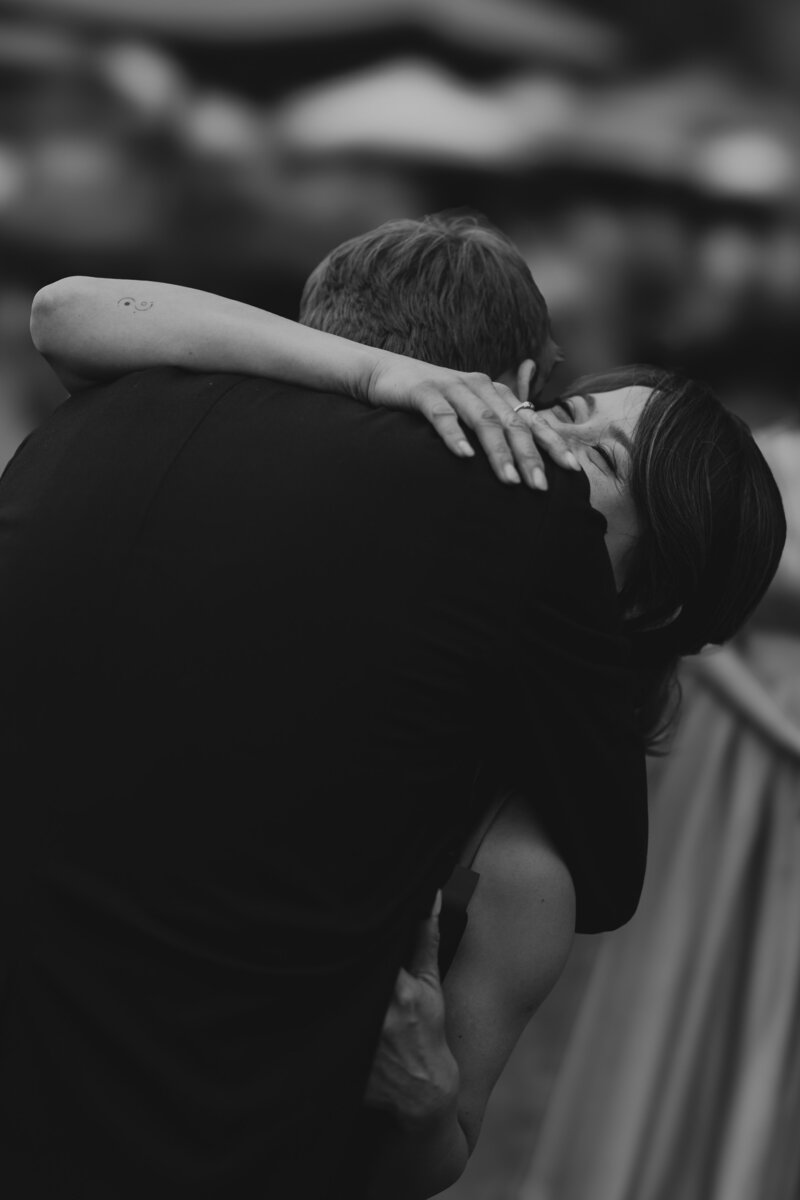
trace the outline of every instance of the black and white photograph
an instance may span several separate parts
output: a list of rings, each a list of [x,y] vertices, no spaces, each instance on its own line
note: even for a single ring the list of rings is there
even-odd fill
[[[800,5],[784,0],[0,0],[0,1197],[20,1200],[800,1200]]]

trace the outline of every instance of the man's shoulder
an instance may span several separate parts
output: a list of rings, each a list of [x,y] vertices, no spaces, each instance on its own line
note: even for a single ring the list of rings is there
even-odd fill
[[[267,378],[231,372],[201,372],[173,366],[161,365],[126,373],[113,379],[98,381],[73,393],[66,402],[67,405],[87,405],[105,396],[143,398],[165,392],[179,396],[217,394],[242,389],[253,394],[260,394],[266,398],[284,394],[298,398],[320,394],[309,389]]]
[[[84,404],[105,395],[126,396],[141,398],[164,392],[181,395],[218,393],[245,386],[266,396],[286,391],[302,394],[303,389],[265,378],[230,372],[203,372],[165,365],[161,365],[127,373],[110,380],[100,381],[73,394],[70,398],[71,403]]]
[[[74,443],[75,452],[84,453],[93,440],[112,447],[133,437],[140,453],[158,442],[162,444],[191,437],[213,413],[217,424],[227,427],[229,433],[240,429],[244,446],[249,435],[257,436],[261,428],[267,435],[283,413],[296,412],[298,418],[312,399],[318,404],[322,394],[263,378],[223,372],[195,372],[168,366],[160,366],[125,374],[109,381],[101,381],[74,393],[61,404],[41,428],[41,436],[33,439],[33,450],[39,441],[52,445]],[[329,404],[334,397],[323,397]]]

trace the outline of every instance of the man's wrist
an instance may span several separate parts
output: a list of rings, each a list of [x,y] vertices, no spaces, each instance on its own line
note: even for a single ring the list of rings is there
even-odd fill
[[[399,1126],[407,1133],[417,1138],[437,1137],[442,1129],[457,1119],[460,1075],[457,1063],[448,1048],[435,1078],[429,1081],[412,1099],[406,1095],[396,1106],[394,1116]]]
[[[470,1144],[458,1115],[457,1100],[454,1096],[435,1118],[431,1113],[425,1120],[408,1124],[395,1120],[392,1128],[384,1132],[378,1154],[374,1160],[371,1183],[367,1193],[371,1200],[417,1200],[437,1194],[453,1184],[463,1172],[469,1159]]]

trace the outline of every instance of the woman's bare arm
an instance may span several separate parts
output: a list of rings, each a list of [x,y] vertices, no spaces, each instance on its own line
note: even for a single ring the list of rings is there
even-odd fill
[[[470,907],[467,929],[444,982],[448,1038],[460,1070],[459,1115],[472,1147],[477,1141],[488,1099],[519,1037],[562,973],[572,945],[575,928],[575,895],[571,876],[535,818],[530,801],[520,796],[508,800],[481,846],[474,864],[481,876]]]
[[[538,442],[559,465],[579,470],[563,439],[543,421],[523,420],[514,410],[517,399],[512,391],[484,375],[454,371],[316,330],[249,305],[194,289],[164,283],[80,277],[66,278],[43,288],[34,299],[31,318],[32,340],[68,389],[73,391],[132,371],[157,366],[173,366],[190,370],[251,374],[314,389],[343,393],[373,405],[417,411],[428,420],[451,451],[462,458],[474,454],[459,421],[475,431],[499,479],[509,484],[523,480],[533,487],[547,487]]]
[[[146,281],[71,277],[49,285],[37,293],[32,306],[31,333],[35,345],[67,386],[74,388],[117,377],[129,371],[167,364],[189,370],[246,373],[325,390],[340,391],[366,399],[370,376],[385,352],[317,331],[253,306],[198,290],[165,283]]]
[[[459,1178],[476,1143],[490,1094],[523,1030],[561,974],[573,941],[575,917],[574,889],[567,869],[541,831],[526,801],[519,797],[508,802],[481,846],[475,863],[481,877],[470,907],[468,927],[443,985],[446,1048],[439,1056],[438,1072],[447,1078],[449,1054],[457,1065],[456,1091],[451,1103],[432,1105],[431,1119],[396,1124],[394,1135],[386,1139],[370,1192],[377,1200],[416,1200],[433,1195]]]

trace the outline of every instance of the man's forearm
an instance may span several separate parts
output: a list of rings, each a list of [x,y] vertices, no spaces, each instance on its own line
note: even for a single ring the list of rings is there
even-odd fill
[[[309,328],[258,308],[194,289],[156,282],[70,277],[43,288],[34,299],[30,328],[34,344],[68,386],[111,378],[127,372],[167,364],[195,371],[227,371],[258,375],[303,386],[366,397],[371,374],[385,352]]]
[[[374,1168],[368,1190],[369,1200],[425,1200],[450,1186],[461,1176],[468,1162],[470,1151],[466,1135],[458,1120],[456,1101],[444,1112],[424,1123],[404,1124],[395,1119],[382,1137],[378,1152],[373,1156]]]

